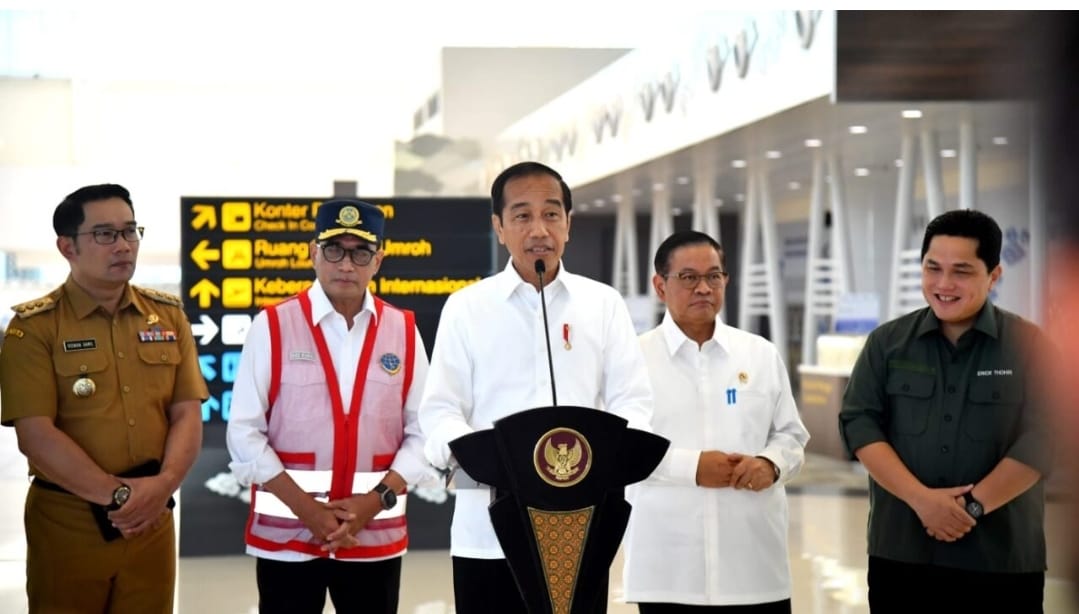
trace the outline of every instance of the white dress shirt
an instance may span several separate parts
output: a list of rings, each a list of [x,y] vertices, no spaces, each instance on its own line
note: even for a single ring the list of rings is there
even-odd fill
[[[526,409],[553,405],[540,293],[513,269],[511,260],[504,271],[451,294],[443,308],[420,412],[428,460],[437,467],[446,467],[452,458],[448,442],[477,430],[490,429],[495,420]],[[631,427],[651,432],[652,399],[645,366],[625,301],[612,287],[568,272],[560,265],[558,273],[545,289],[558,404],[604,409],[626,419]],[[504,558],[487,513],[491,495],[487,489],[459,489],[451,529],[451,555],[483,559]]]
[[[664,602],[698,605],[760,604],[791,598],[791,586],[787,547],[788,507],[783,485],[800,471],[809,435],[801,421],[791,391],[788,373],[776,346],[761,337],[726,325],[717,318],[713,337],[700,346],[684,334],[668,313],[658,327],[640,336],[656,401],[652,429],[672,442],[665,459],[649,479],[626,489],[633,508],[625,540],[625,599],[630,602]],[[780,469],[780,481],[768,489],[758,491],[697,487],[696,470],[699,456],[705,449],[767,457]]]
[[[264,311],[257,314],[246,337],[233,386],[226,440],[232,460],[228,466],[242,485],[263,484],[284,471],[284,466],[268,442],[266,416],[271,375],[271,350],[268,319]],[[370,292],[365,293],[362,309],[349,329],[344,316],[334,309],[317,280],[309,289],[313,324],[321,325],[332,359],[345,413],[349,410],[356,374],[370,319],[376,316],[374,301]],[[428,361],[423,341],[417,328],[412,381],[404,409],[404,438],[391,467],[411,486],[433,476],[423,454],[423,440],[418,421],[418,409],[428,369]],[[305,561],[316,557],[288,550],[270,552],[248,546],[247,552],[259,557],[288,561]]]

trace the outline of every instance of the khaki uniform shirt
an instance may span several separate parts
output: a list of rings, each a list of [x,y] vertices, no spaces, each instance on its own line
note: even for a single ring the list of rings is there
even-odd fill
[[[70,279],[45,297],[13,307],[17,316],[9,325],[0,359],[0,421],[8,427],[22,417],[48,416],[107,473],[118,474],[151,460],[162,461],[169,424],[166,411],[175,402],[207,399],[208,391],[202,376],[189,323],[176,296],[128,285],[114,316],[107,313],[89,295]],[[30,467],[31,474],[51,479],[35,467]]]
[[[1047,475],[1051,464],[1046,401],[1036,380],[1043,372],[1036,364],[1044,357],[1028,350],[1043,337],[1035,325],[986,302],[973,325],[953,346],[940,331],[940,322],[928,307],[879,326],[869,337],[850,377],[839,419],[842,438],[851,453],[871,443],[884,440],[893,447],[901,460],[919,481],[932,489],[977,484],[1007,456]],[[999,509],[982,517],[970,533],[952,544],[929,538],[912,508],[871,480],[868,554],[902,562],[943,566],[985,572],[1041,572],[1046,568],[1044,529],[1044,479]]]

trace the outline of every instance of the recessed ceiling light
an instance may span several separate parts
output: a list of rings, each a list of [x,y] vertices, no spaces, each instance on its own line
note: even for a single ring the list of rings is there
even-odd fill
[[[914,119],[921,118],[923,115],[922,111],[917,109],[909,109],[901,111],[901,117],[909,119]]]
[[[788,186],[789,190],[796,190],[800,189],[801,185],[798,181],[789,181]]]
[[[623,198],[621,194],[616,193],[611,195],[610,200],[615,203],[619,203],[621,202]]]
[[[681,208],[672,208],[672,213],[674,216],[678,216],[682,215],[683,211]]]
[[[578,208],[580,212],[587,212],[589,209],[589,205],[586,203],[581,203],[579,207]]]
[[[956,150],[952,149],[943,149],[940,153],[941,157],[946,158],[956,158],[957,154]]]
[[[633,188],[632,192],[633,196],[640,196],[642,192],[641,189],[637,188]]]
[[[655,182],[652,186],[653,191],[663,191],[665,187],[663,183],[659,182]]]
[[[596,207],[603,207],[605,204],[605,200],[602,198],[597,198],[593,201]]]
[[[807,148],[816,148],[821,147],[822,143],[821,139],[811,138],[805,140],[804,143]]]
[[[863,125],[851,125],[849,129],[850,134],[864,134],[868,132],[868,128]]]
[[[731,166],[734,168],[746,168],[746,161],[741,159],[736,159],[731,161]]]
[[[744,202],[745,200],[745,195],[742,193],[737,193],[739,194],[735,194],[735,201],[740,202]]]
[[[680,185],[686,185],[690,182],[690,178],[687,176],[680,176],[676,178],[676,182]]]
[[[905,165],[904,164],[902,159],[896,159],[894,162],[894,166],[897,168],[901,168]]]
[[[997,136],[992,138],[992,144],[1000,146],[1004,146],[1008,145],[1008,138],[1004,136]]]
[[[721,198],[715,198],[713,202],[715,207],[720,207],[724,204],[724,200]]]
[[[777,159],[781,158],[782,154],[779,150],[770,150],[766,152],[766,157],[769,159]]]
[[[855,176],[864,177],[870,175],[870,169],[863,167],[859,167],[854,169]]]

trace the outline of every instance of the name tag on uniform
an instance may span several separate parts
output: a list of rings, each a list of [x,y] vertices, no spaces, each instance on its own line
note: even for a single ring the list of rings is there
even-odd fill
[[[72,352],[96,349],[96,339],[82,339],[80,340],[65,340],[63,343],[65,352]]]
[[[289,354],[289,360],[296,361],[313,361],[315,360],[313,352],[303,351],[291,351]]]

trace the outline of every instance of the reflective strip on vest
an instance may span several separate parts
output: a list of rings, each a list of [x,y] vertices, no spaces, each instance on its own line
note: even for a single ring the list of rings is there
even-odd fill
[[[315,495],[317,501],[325,503],[328,499],[326,495],[330,489],[332,471],[300,470],[289,469],[285,471],[304,492]],[[283,518],[296,519],[297,517],[288,506],[271,492],[255,488],[253,502],[254,513]],[[383,479],[387,472],[358,472],[353,475],[353,494],[367,494]],[[373,518],[377,520],[393,518],[404,516],[407,496],[399,493],[396,505],[389,510],[382,511]]]

